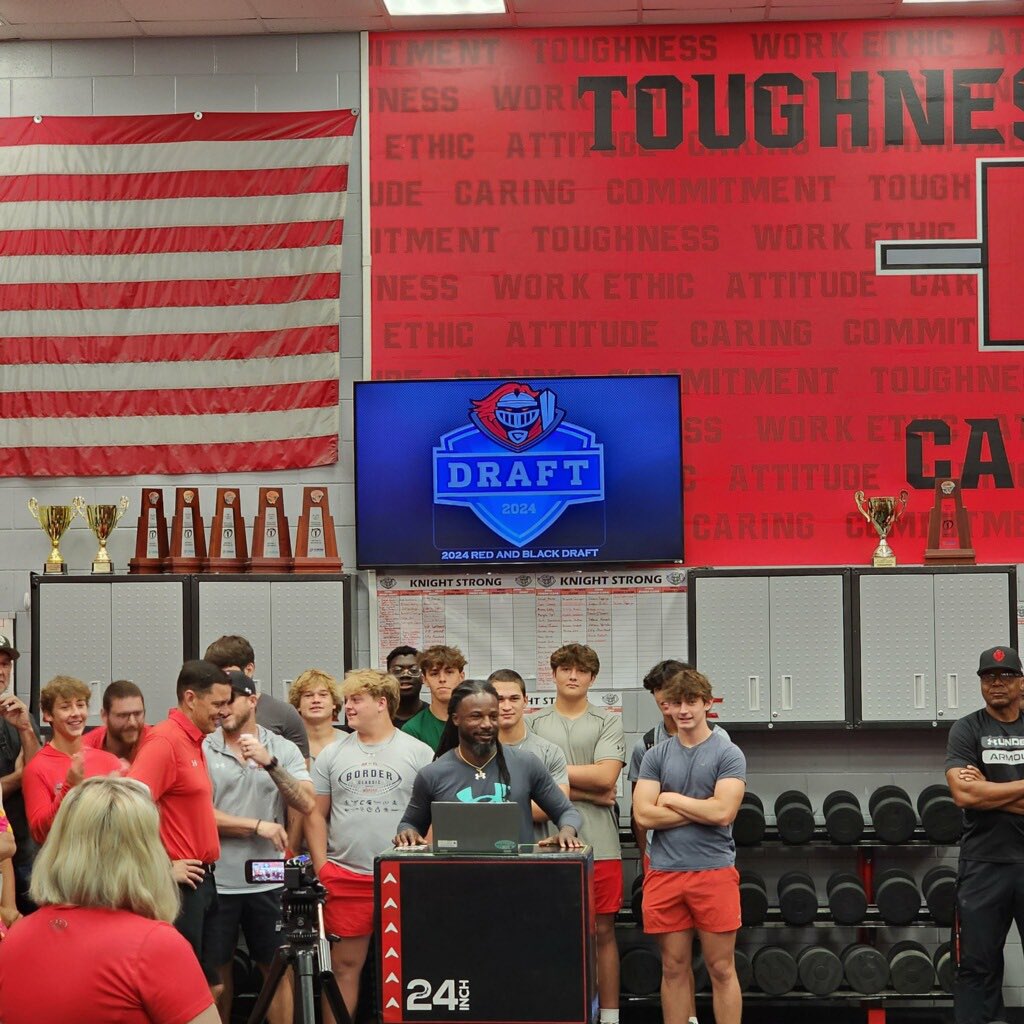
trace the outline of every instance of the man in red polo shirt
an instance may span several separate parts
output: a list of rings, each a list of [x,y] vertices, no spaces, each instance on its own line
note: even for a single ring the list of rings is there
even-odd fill
[[[104,690],[101,713],[102,726],[87,733],[82,740],[83,746],[106,751],[121,759],[125,767],[132,764],[150,727],[145,724],[145,706],[142,690],[131,680],[115,680]]]
[[[195,660],[184,663],[177,679],[178,706],[167,719],[151,728],[127,775],[146,784],[161,814],[161,839],[170,859],[183,902],[175,926],[192,946],[215,995],[220,986],[215,966],[204,962],[204,937],[217,900],[212,868],[221,852],[212,799],[212,788],[202,746],[204,736],[213,733],[226,715],[232,699],[230,680],[220,668],[207,661]]]

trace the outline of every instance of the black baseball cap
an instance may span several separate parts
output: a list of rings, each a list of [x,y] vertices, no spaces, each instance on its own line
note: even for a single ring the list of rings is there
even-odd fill
[[[20,653],[13,645],[9,637],[0,634],[0,654],[6,654],[10,657],[12,661],[16,661],[20,657]]]
[[[1017,651],[1012,648],[1004,646],[999,646],[985,650],[981,653],[978,671],[979,676],[988,672],[1001,671],[1019,676],[1024,673],[1020,657]]]
[[[244,695],[251,696],[257,693],[256,685],[254,680],[243,672],[237,669],[230,669],[225,671],[234,693]]]

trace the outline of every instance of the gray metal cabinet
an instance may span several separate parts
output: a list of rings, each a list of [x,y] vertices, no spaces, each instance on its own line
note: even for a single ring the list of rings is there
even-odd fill
[[[351,649],[348,578],[288,577],[256,580],[204,578],[198,579],[198,644],[200,656],[210,642],[225,634],[241,634],[253,644],[256,660],[256,676],[263,690],[285,700],[290,683],[305,669],[318,668],[340,678],[351,663]]]
[[[316,667],[340,677],[352,663],[355,639],[351,576],[341,575],[290,575],[278,577],[171,575],[145,576],[115,575],[102,580],[92,576],[32,577],[32,710],[38,712],[38,689],[58,673],[83,678],[93,689],[90,724],[99,722],[100,693],[113,678],[128,678],[137,683],[145,695],[150,721],[159,721],[175,703],[175,685],[183,660],[201,657],[209,643],[225,633],[245,636],[255,648],[257,673],[264,690],[284,699],[290,682],[306,668]]]
[[[186,595],[187,577],[111,577],[102,581],[91,577],[48,578],[33,576],[32,708],[37,711],[38,689],[59,673],[85,680],[92,689],[89,724],[98,724],[102,692],[112,679],[131,679],[142,689],[153,722],[164,716],[165,710],[175,704],[175,683],[187,650]]]
[[[715,694],[723,698],[719,713],[724,725],[755,724],[768,725],[845,722],[847,718],[848,638],[846,626],[847,583],[844,570],[799,573],[695,570],[689,574],[690,658],[710,680]]]
[[[983,706],[976,672],[978,655],[983,648],[1003,644],[1016,646],[1016,581],[1013,567],[994,566],[983,568],[934,569],[925,567],[878,572],[856,571],[854,585],[855,605],[858,610],[857,677],[855,708],[857,720],[866,723],[949,722]]]

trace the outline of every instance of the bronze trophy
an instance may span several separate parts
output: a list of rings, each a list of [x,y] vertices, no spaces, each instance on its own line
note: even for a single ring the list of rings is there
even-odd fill
[[[294,562],[295,572],[336,573],[342,571],[342,560],[338,557],[335,527],[329,508],[328,494],[325,487],[304,487],[303,508],[298,524],[296,548]]]
[[[236,487],[217,488],[216,497],[216,508],[210,531],[209,554],[205,567],[206,571],[217,573],[241,573],[249,571],[249,564],[245,524],[242,516],[240,492]]]
[[[70,505],[39,505],[35,497],[28,499],[28,508],[49,538],[51,543],[51,552],[44,565],[44,575],[58,574],[63,575],[68,573],[68,567],[59,550],[59,542],[77,515],[84,515],[85,502],[83,497],[75,497]]]
[[[873,554],[872,561],[873,567],[896,567],[896,558],[886,539],[895,524],[905,512],[908,498],[908,491],[903,489],[897,497],[886,496],[868,498],[865,506],[865,496],[862,490],[855,492],[855,504],[868,523],[872,525],[881,539]]]
[[[924,559],[928,564],[974,564],[976,560],[975,553],[971,540],[970,524],[968,514],[963,505],[962,492],[959,480],[947,477],[936,480],[935,503],[929,515],[927,542]]]
[[[92,574],[109,574],[116,571],[107,551],[106,544],[113,530],[129,506],[129,497],[123,496],[117,505],[109,504],[86,505],[85,510],[85,517],[99,543],[99,549],[92,563]]]
[[[283,491],[277,486],[259,489],[258,511],[253,525],[253,539],[250,564],[252,573],[262,573],[292,572],[294,567],[289,526],[284,507]]]
[[[129,561],[129,571],[134,574],[156,574],[164,571],[164,564],[169,555],[168,532],[163,507],[163,493],[161,488],[142,488],[142,508],[137,523],[135,556]]]
[[[198,488],[191,487],[177,487],[175,494],[175,511],[171,530],[170,553],[165,563],[166,570],[172,573],[197,573],[201,571],[207,558],[207,552],[204,526],[200,511]]]

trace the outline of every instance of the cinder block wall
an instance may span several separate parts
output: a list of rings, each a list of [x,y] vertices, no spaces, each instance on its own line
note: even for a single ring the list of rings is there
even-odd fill
[[[0,42],[0,116],[161,114],[194,111],[280,111],[360,107],[360,42],[358,34],[251,37],[30,41]],[[66,504],[77,494],[91,502],[114,502],[127,493],[132,505],[108,545],[112,559],[122,571],[134,552],[135,527],[142,486],[163,486],[168,514],[173,510],[172,487],[198,483],[206,527],[213,516],[215,488],[229,484],[241,486],[243,510],[251,529],[259,486],[281,485],[293,531],[300,513],[303,485],[326,484],[338,533],[340,554],[347,567],[355,566],[352,382],[362,377],[362,208],[361,145],[358,126],[351,164],[343,254],[341,305],[341,459],[336,465],[301,471],[185,477],[153,476],[119,478],[49,479],[0,478],[0,616],[17,612],[17,639],[22,653],[30,649],[30,623],[25,604],[30,571],[40,571],[49,550],[48,541],[26,507],[30,495],[43,504]],[[83,520],[78,519],[60,546],[72,569],[87,572],[97,543]],[[359,636],[357,664],[369,664],[369,629],[365,587],[359,585],[357,605]],[[30,677],[28,657],[21,660],[16,684],[22,695],[28,692]]]

